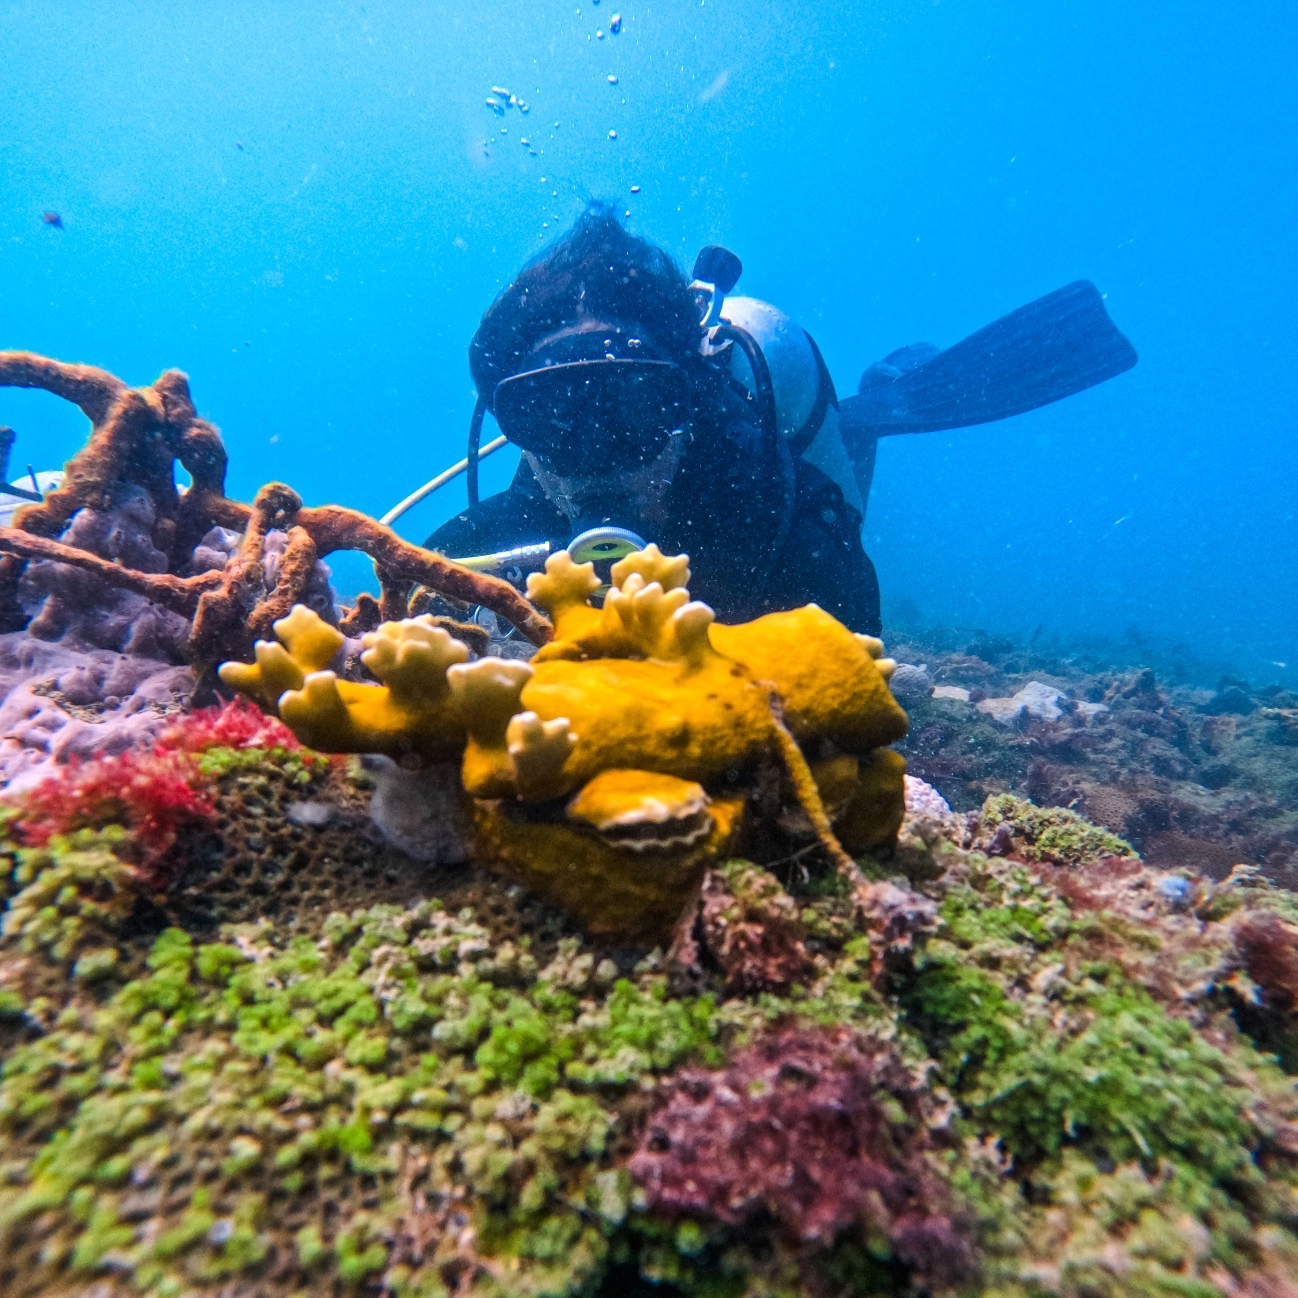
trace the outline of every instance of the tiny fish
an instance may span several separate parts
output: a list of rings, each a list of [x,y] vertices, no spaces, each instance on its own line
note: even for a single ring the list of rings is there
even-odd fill
[[[498,116],[503,116],[505,112],[505,105],[492,97],[488,97],[485,102],[488,107]]]
[[[506,103],[507,103],[514,97],[508,89],[494,85],[491,89],[491,94]]]
[[[630,191],[633,194],[639,194],[641,191],[641,186],[637,184],[631,186]]]
[[[616,35],[619,34],[622,28],[622,18],[620,13],[614,13],[610,19],[609,28],[612,34]]]
[[[65,228],[61,215],[55,211],[44,211],[41,215],[41,219],[46,225],[59,230],[64,230]]]
[[[618,85],[618,77],[614,74],[608,74],[607,80],[610,85]]]
[[[245,147],[242,141],[235,141],[235,146],[240,152],[245,151]]]

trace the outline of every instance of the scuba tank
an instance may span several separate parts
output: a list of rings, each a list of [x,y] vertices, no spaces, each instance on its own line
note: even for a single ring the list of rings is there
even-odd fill
[[[720,359],[728,352],[729,377],[744,391],[771,435],[784,440],[791,458],[805,458],[838,484],[846,500],[863,518],[866,504],[840,432],[837,399],[832,379],[814,339],[783,311],[757,298],[728,295],[742,274],[742,262],[727,249],[713,245],[701,250],[695,262],[691,287],[705,332],[703,354]]]
[[[759,348],[768,372],[778,432],[786,440],[791,454],[815,465],[839,486],[848,504],[863,516],[866,508],[840,432],[837,398],[829,372],[814,339],[783,311],[758,299],[740,296],[726,298],[719,315],[722,323],[745,331]],[[746,349],[734,346],[730,353],[730,376],[755,399],[758,381]]]

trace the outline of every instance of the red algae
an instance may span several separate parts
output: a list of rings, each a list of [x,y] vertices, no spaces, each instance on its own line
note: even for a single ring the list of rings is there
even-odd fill
[[[198,754],[218,747],[238,749],[281,749],[285,751],[297,751],[303,746],[289,728],[276,718],[263,713],[250,700],[240,697],[224,704],[198,710],[186,715],[163,733],[159,740],[159,747],[183,753]]]
[[[974,1249],[953,1209],[947,1185],[926,1157],[932,1147],[926,1109],[916,1082],[893,1048],[846,1029],[784,1027],[768,1033],[737,1053],[723,1070],[684,1069],[663,1086],[664,1103],[651,1119],[628,1168],[643,1188],[650,1211],[733,1227],[769,1220],[792,1247],[828,1246],[855,1227],[872,1239],[886,1238],[897,1261],[931,1285],[946,1286],[973,1274]]]
[[[81,829],[120,825],[127,829],[140,855],[137,863],[146,876],[155,870],[183,828],[209,823],[215,810],[211,795],[196,764],[186,754],[162,749],[134,750],[84,763],[74,762],[23,795],[15,828],[21,840],[31,846],[44,846],[51,838]]]

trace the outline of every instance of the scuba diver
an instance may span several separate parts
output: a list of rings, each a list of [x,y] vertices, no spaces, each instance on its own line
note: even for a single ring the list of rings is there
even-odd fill
[[[1015,312],[943,352],[925,343],[902,348],[866,370],[856,395],[840,402],[815,341],[782,312],[754,299],[728,296],[742,273],[738,257],[715,245],[700,252],[690,283],[665,251],[628,233],[609,208],[593,205],[557,243],[522,271],[488,308],[470,346],[470,368],[478,395],[466,458],[386,514],[387,523],[460,471],[468,472],[469,507],[434,531],[425,546],[516,581],[561,548],[607,577],[607,564],[652,539],[666,553],[690,554],[692,594],[730,622],[814,602],[855,630],[876,635],[880,631],[879,587],[860,537],[879,436],[962,427],[1022,413],[1103,381],[1135,365],[1136,352],[1112,324],[1093,285],[1079,281]],[[523,452],[507,490],[479,500],[478,460],[507,441]],[[489,410],[504,436],[481,446],[482,421]]]

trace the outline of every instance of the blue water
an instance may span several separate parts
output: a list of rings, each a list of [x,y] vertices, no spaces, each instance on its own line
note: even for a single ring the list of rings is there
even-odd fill
[[[473,399],[465,351],[481,311],[515,271],[597,196],[630,210],[629,227],[670,247],[687,266],[702,243],[724,242],[745,260],[744,291],[779,303],[816,336],[843,395],[871,360],[920,338],[945,346],[1006,311],[1080,276],[1093,279],[1142,357],[1138,368],[1101,388],[1002,425],[884,442],[866,529],[889,616],[1018,634],[1096,635],[1185,645],[1254,679],[1298,684],[1298,330],[1297,12],[1292,5],[969,0],[844,4],[739,0],[621,5],[622,33],[608,35],[613,0],[438,4],[30,3],[0,4],[0,344],[99,364],[138,384],[175,365],[189,372],[198,408],[221,427],[231,454],[230,490],[247,499],[264,479],[285,478],[306,496],[379,513],[460,454]],[[53,468],[85,434],[79,413],[42,394],[0,391],[0,420],[19,429],[15,462]],[[412,512],[401,526],[415,540],[463,504],[462,485]],[[483,103],[493,83],[508,86],[532,107],[498,120]],[[484,472],[484,491],[504,483],[512,466],[499,456]],[[344,587],[365,579],[362,564],[335,565]],[[62,213],[65,232],[41,224],[45,209]]]

